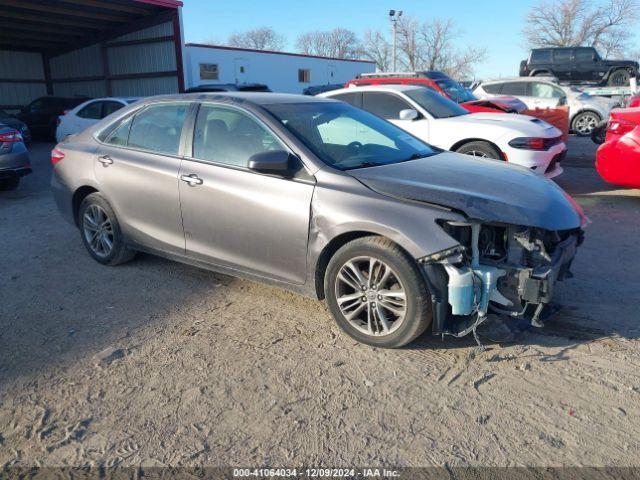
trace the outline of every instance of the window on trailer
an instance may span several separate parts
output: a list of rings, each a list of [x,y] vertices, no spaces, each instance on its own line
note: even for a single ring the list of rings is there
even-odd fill
[[[218,68],[218,64],[201,63],[199,64],[200,70],[200,80],[218,80],[219,78]]]
[[[310,78],[310,70],[308,69],[299,69],[298,72],[298,77],[299,83],[310,83],[311,79]]]

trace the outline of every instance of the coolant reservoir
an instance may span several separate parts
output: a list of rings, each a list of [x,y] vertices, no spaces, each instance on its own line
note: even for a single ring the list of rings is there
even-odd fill
[[[474,300],[474,273],[470,268],[466,267],[460,269],[450,265],[444,265],[449,277],[448,288],[448,302],[451,306],[453,315],[469,315],[473,312]]]

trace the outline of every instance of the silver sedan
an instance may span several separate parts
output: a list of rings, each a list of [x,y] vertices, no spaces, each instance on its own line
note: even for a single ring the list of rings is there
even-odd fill
[[[121,110],[80,134],[68,137],[53,150],[53,189],[60,212],[78,229],[89,254],[103,265],[116,265],[130,260],[141,250],[213,270],[270,283],[326,301],[338,324],[353,338],[376,347],[400,347],[430,328],[432,334],[466,335],[487,319],[489,312],[528,317],[540,327],[557,281],[568,275],[571,262],[581,239],[585,217],[573,201],[557,185],[518,166],[441,151],[372,114],[338,101],[291,95],[248,93],[178,95],[149,98]]]

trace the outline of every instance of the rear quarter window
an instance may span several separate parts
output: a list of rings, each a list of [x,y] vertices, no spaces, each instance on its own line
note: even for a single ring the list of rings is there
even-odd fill
[[[531,63],[552,63],[552,54],[551,50],[539,50],[537,51],[533,51],[531,55]]]

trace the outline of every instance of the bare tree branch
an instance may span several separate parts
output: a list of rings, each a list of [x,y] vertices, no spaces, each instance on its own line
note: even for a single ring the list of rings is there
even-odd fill
[[[286,43],[286,38],[282,35],[279,34],[269,27],[262,27],[239,33],[234,33],[228,38],[227,45],[236,47],[260,50],[264,50],[279,51],[283,50]]]
[[[350,59],[359,58],[362,52],[361,46],[356,34],[352,31],[341,28],[337,28],[329,31],[314,31],[301,34],[296,41],[296,48],[302,53],[309,55],[315,55],[329,57]]]
[[[391,67],[392,47],[382,33],[378,31],[367,30],[363,36],[362,49],[363,56],[368,59],[375,62],[378,70],[381,71],[388,71]]]
[[[638,16],[638,0],[600,0],[595,2],[590,0],[559,0],[551,2],[547,0],[542,0],[531,8],[526,18],[526,26],[522,29],[528,44],[531,48],[540,47],[591,46],[598,48],[603,55],[620,54],[627,49],[629,41],[632,36],[632,27]]]

